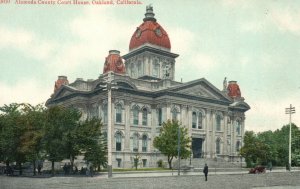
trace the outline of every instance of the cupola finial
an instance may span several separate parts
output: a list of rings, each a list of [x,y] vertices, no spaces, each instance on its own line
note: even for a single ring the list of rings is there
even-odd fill
[[[152,21],[156,22],[156,19],[154,18],[155,14],[153,12],[153,8],[152,4],[148,5],[147,4],[146,9],[145,18],[143,19],[144,23],[146,21]]]

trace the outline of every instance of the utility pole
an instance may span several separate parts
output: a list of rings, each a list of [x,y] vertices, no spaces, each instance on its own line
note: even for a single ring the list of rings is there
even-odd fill
[[[288,168],[290,172],[291,170],[291,115],[295,113],[295,108],[294,106],[293,108],[291,103],[289,108],[286,108],[286,112],[284,113],[289,114],[289,159]]]
[[[109,71],[107,77],[103,78],[106,84],[106,85],[101,86],[107,88],[103,90],[107,90],[108,96],[108,107],[107,112],[108,110],[107,119],[107,139],[108,159],[107,164],[108,174],[108,178],[112,177],[112,89],[114,85],[114,83],[112,83],[112,75]]]
[[[178,124],[178,177],[180,174],[180,127]]]

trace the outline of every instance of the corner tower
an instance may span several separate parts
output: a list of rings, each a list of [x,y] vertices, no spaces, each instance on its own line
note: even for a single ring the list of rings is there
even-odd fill
[[[153,11],[153,7],[150,5],[146,7],[145,19],[143,19],[143,23],[136,29],[131,38],[129,46],[129,53],[123,56],[125,60],[126,71],[129,76],[133,78],[143,78],[147,77],[155,79],[167,79],[174,80],[175,72],[175,58],[179,56],[178,54],[171,53],[171,44],[167,33],[160,24],[156,22],[155,15]]]

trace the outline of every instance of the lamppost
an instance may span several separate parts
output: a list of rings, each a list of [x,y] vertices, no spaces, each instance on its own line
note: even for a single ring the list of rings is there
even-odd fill
[[[291,103],[289,108],[286,108],[286,114],[289,114],[289,159],[288,168],[290,172],[291,170],[291,114],[294,114],[295,112],[295,108],[294,106],[293,108]]]
[[[108,164],[107,162],[108,176],[109,178],[112,177],[112,89],[115,87],[112,87],[116,84],[112,83],[112,79],[111,72],[108,72],[108,73],[107,77],[103,78],[106,85],[101,86],[101,87],[105,87],[107,88],[103,90],[107,90],[108,94],[108,111],[107,130],[107,139],[108,157]]]

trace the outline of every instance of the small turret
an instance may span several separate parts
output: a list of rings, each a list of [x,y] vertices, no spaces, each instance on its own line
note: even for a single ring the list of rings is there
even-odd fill
[[[68,80],[66,76],[58,76],[58,78],[56,82],[55,83],[54,89],[54,93],[63,85],[68,85],[69,84]]]
[[[110,49],[109,54],[105,59],[104,67],[103,70],[103,74],[104,74],[110,71],[120,74],[125,74],[125,66],[122,59],[120,55],[120,51],[116,50],[111,50]]]

